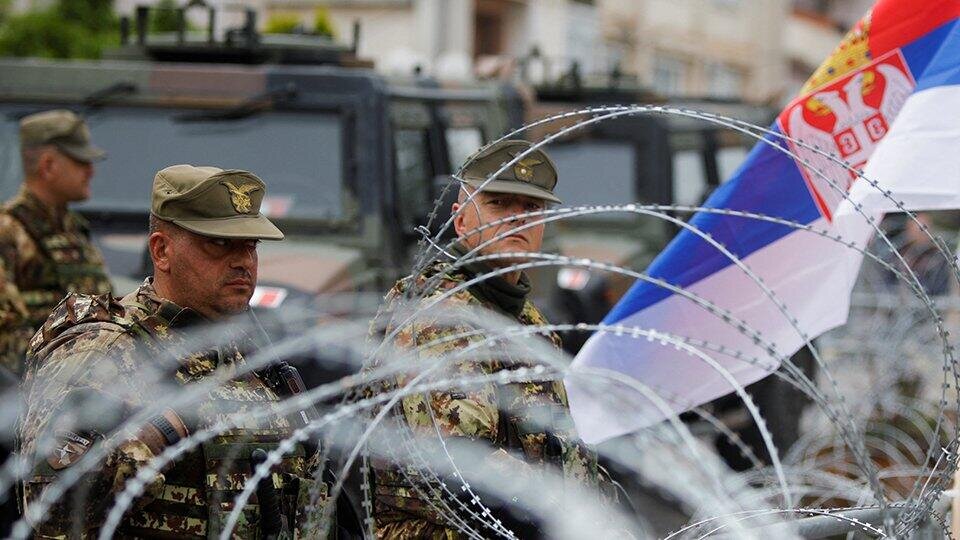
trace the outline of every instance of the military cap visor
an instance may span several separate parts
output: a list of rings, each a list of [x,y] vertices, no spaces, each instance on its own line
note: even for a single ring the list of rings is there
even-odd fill
[[[25,116],[20,123],[20,135],[21,147],[30,148],[47,145],[52,145],[64,154],[80,162],[89,163],[102,160],[106,157],[106,152],[92,144],[89,129],[81,117],[69,110],[52,110]]]
[[[282,240],[285,236],[267,217],[260,213],[260,207],[267,188],[262,180],[250,172],[239,170],[224,170],[213,167],[197,167],[189,165],[177,165],[160,170],[154,179],[151,213],[158,218],[170,222],[199,235],[216,238],[242,239]]]
[[[556,166],[547,154],[539,149],[530,151],[532,144],[526,140],[501,140],[482,149],[467,159],[459,176],[462,181],[473,188],[488,192],[524,195],[555,203],[563,203],[554,193],[558,178]],[[500,171],[496,177],[484,184],[490,176]]]
[[[464,178],[462,182],[477,190],[482,186],[482,192],[524,195],[560,204],[562,201],[548,190],[531,184],[527,184],[511,180],[506,180],[494,179],[484,185],[485,179],[468,179]]]

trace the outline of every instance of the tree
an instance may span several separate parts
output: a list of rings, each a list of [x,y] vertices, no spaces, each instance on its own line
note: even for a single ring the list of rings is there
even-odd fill
[[[324,36],[333,39],[335,36],[335,29],[329,12],[327,8],[319,5],[314,12],[315,18],[313,31],[317,35]]]
[[[47,9],[9,16],[0,21],[0,56],[33,56],[53,58],[99,58],[106,47],[118,43],[118,19],[112,10],[112,0],[59,0]]]
[[[298,15],[290,13],[275,13],[268,18],[265,27],[265,33],[272,34],[286,34],[303,33],[303,26]]]
[[[12,0],[0,0],[0,24],[3,24],[5,18],[9,15],[10,7],[12,3]]]
[[[157,4],[151,11],[151,16],[149,24],[149,29],[151,33],[155,33],[174,32],[178,30],[179,21],[176,10],[178,6],[175,0],[161,0]]]
[[[66,20],[76,22],[86,30],[99,33],[115,30],[118,25],[118,18],[113,10],[113,0],[58,0],[55,5],[57,13]]]

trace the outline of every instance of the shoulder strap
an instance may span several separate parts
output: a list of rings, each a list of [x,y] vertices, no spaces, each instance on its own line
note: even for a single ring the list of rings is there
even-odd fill
[[[21,202],[7,208],[6,212],[17,221],[18,221],[45,256],[50,257],[43,240],[54,232],[53,231],[47,219],[39,219],[28,209],[26,205]]]
[[[89,221],[77,212],[69,211],[67,214],[68,218],[76,229],[85,237],[88,239],[90,238],[90,226]]]

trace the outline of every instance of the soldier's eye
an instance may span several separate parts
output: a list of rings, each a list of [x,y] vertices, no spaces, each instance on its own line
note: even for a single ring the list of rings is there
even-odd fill
[[[229,242],[225,239],[215,238],[211,238],[209,241],[211,244],[217,247],[226,247],[228,243]]]

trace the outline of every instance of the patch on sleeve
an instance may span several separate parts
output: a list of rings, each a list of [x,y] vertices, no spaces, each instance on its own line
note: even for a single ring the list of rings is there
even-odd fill
[[[55,433],[56,439],[56,443],[52,452],[47,458],[47,463],[55,470],[61,470],[77,462],[93,445],[93,441],[90,437],[82,436],[72,431],[60,430]]]

